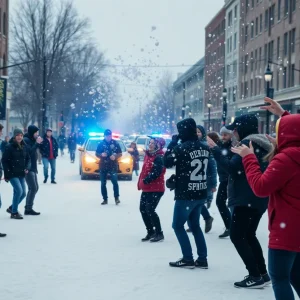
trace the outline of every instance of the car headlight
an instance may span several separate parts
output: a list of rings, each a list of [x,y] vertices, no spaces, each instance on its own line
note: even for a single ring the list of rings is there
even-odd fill
[[[85,162],[88,163],[96,163],[97,161],[94,157],[90,156],[87,156],[86,154],[85,158]]]
[[[127,158],[123,158],[119,161],[122,163],[130,163],[131,162],[131,158],[129,157],[125,157]]]

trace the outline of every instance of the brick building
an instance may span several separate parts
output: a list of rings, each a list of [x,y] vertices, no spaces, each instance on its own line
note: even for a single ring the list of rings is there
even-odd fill
[[[0,0],[0,66],[2,67],[7,65],[8,57],[8,35],[9,29],[8,31],[9,7],[9,0]],[[3,70],[0,70],[0,75],[7,75],[7,69]]]
[[[294,69],[300,69],[300,0],[240,0],[241,27],[240,50],[240,70],[239,75],[240,89],[235,106],[235,115],[251,112],[256,114],[259,118],[260,122],[260,130],[266,132],[266,112],[259,110],[259,106],[263,103],[263,99],[266,93],[264,75],[269,60],[270,62],[270,67],[273,74],[271,85],[275,90],[274,98],[282,104],[287,109],[295,113],[300,109],[300,73]],[[270,132],[274,131],[275,117],[271,115]]]
[[[206,38],[205,45],[205,86],[204,109],[204,119],[205,127],[209,128],[209,110],[207,104],[211,105],[210,124],[212,130],[219,130],[222,122],[223,103],[222,94],[224,88],[225,76],[225,20],[226,10],[224,6],[215,16],[205,28],[205,34]]]

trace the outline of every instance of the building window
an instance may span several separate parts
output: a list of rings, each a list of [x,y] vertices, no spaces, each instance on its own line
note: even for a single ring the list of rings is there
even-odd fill
[[[247,98],[248,96],[248,84],[247,80],[244,84],[244,97]]]
[[[294,68],[295,70],[295,66],[293,63],[291,66],[291,77],[290,75],[291,81],[291,85],[289,86],[294,87],[295,85],[295,72]]]
[[[258,78],[255,78],[254,81],[254,94],[256,97],[257,93],[257,82]]]
[[[262,33],[263,27],[263,16],[261,13],[260,18],[260,33]]]
[[[234,18],[237,19],[237,15],[238,5],[235,5],[234,12]]]
[[[246,0],[246,14],[248,12],[249,8],[249,0]]]
[[[234,50],[236,50],[237,46],[237,33],[235,33],[234,36]]]
[[[291,46],[291,53],[294,53],[295,51],[295,47],[296,33],[296,29],[294,29],[296,28],[292,29],[291,34],[291,38],[290,42]]]
[[[287,16],[289,12],[289,0],[285,0],[284,7],[284,12],[285,16]]]
[[[254,61],[253,52],[251,52],[251,60],[250,64],[251,68],[251,72],[253,72],[254,68]]]
[[[251,79],[250,82],[250,95],[252,98],[254,90],[253,89],[253,79]]]
[[[287,88],[287,82],[286,77],[287,73],[286,75],[287,71],[287,67],[284,67],[283,70],[283,78],[282,76],[283,80],[283,88]]]
[[[3,34],[6,35],[7,35],[7,27],[6,24],[7,26],[6,21],[7,17],[6,19],[6,14],[4,11],[3,18]]]
[[[230,38],[230,52],[232,52],[232,35]]]
[[[268,54],[268,44],[265,44],[264,49],[264,59],[265,65],[266,67],[268,60],[268,56],[267,58]]]
[[[265,12],[265,30],[269,29],[268,28],[269,22],[269,10],[268,8]]]
[[[260,47],[259,50],[259,58],[258,65],[259,71],[261,67],[262,55],[262,47]]]
[[[234,61],[233,64],[233,76],[236,77],[237,75],[237,61]]]
[[[231,65],[227,65],[227,78],[228,80],[231,76],[230,75],[230,71]]]
[[[292,7],[292,11],[296,11],[296,0],[292,0],[292,4],[291,2]]]
[[[280,76],[280,71],[281,70],[277,69],[276,78],[276,89],[278,92],[279,88],[279,77],[280,79],[279,74]]]
[[[281,0],[278,0],[278,22],[281,18]]]
[[[229,53],[229,37],[227,40],[227,53]]]
[[[2,10],[0,7],[0,32],[2,32]]]
[[[248,25],[246,25],[245,30],[245,45],[247,43],[248,39]]]
[[[245,84],[241,83],[240,93],[240,97],[243,98],[244,98],[244,93],[243,95],[244,89],[244,85]]]
[[[245,74],[247,74],[248,70],[248,55],[246,55],[245,58]]]
[[[257,70],[257,65],[258,55],[258,51],[256,48],[255,53],[255,70]]]
[[[259,20],[257,16],[255,24],[255,35],[257,36],[258,35],[259,27]]]
[[[252,21],[250,25],[251,27],[251,39],[255,38],[254,37],[254,21]]]
[[[269,19],[270,17],[270,23],[272,27],[275,23],[275,4],[273,4],[270,9],[270,14]]]
[[[261,91],[261,79],[258,78],[258,95],[260,95]]]
[[[268,60],[269,60],[273,61],[274,49],[274,41],[270,41],[272,42],[269,42],[268,49]]]
[[[288,33],[285,33],[284,36],[284,56],[287,56],[288,52]]]
[[[236,101],[236,97],[237,87],[235,87],[234,86],[232,96],[233,96],[232,99],[234,103]]]
[[[277,40],[277,59],[281,58],[280,57],[280,37],[278,37]]]
[[[230,11],[228,15],[228,27],[232,26],[232,11]]]

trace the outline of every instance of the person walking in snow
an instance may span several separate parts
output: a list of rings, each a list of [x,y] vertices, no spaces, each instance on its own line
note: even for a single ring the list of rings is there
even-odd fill
[[[139,174],[139,160],[140,162],[139,153],[137,148],[137,144],[134,142],[132,142],[128,151],[131,155],[133,160],[133,172],[134,170],[137,177]]]
[[[25,179],[28,187],[28,191],[26,199],[26,203],[24,215],[40,215],[40,213],[33,210],[34,200],[37,193],[39,189],[37,174],[38,174],[37,161],[37,150],[40,146],[43,140],[42,138],[38,136],[39,128],[34,125],[30,125],[27,132],[24,137],[24,141],[28,149],[31,159],[31,166],[26,175]]]
[[[204,206],[201,211],[201,214],[205,222],[205,233],[209,233],[211,231],[213,222],[215,220],[211,216],[208,210],[210,208],[213,198],[213,194],[216,190],[217,184],[217,168],[216,163],[213,157],[212,153],[210,153],[209,160],[209,166],[207,169],[207,206],[208,207]],[[204,127],[200,125],[197,125],[197,135],[200,141],[203,143],[207,145],[207,141],[206,140],[207,136],[206,131]],[[187,232],[191,232],[190,226],[190,222],[188,219],[188,223],[189,229],[188,227]]]
[[[268,207],[269,219],[269,269],[276,300],[295,300],[292,286],[300,298],[300,249],[299,245],[300,241],[300,191],[299,187],[300,169],[300,115],[291,115],[287,112],[274,100],[267,98],[264,100],[271,105],[262,108],[270,111],[281,117],[276,124],[276,131],[275,148],[268,156],[270,163],[267,169],[263,173],[255,154],[255,150],[250,143],[250,147],[244,145],[231,150],[242,157],[247,179],[254,193],[259,197],[264,197],[271,196]]]
[[[52,129],[48,128],[41,144],[39,148],[41,152],[43,165],[44,165],[44,183],[47,183],[48,178],[48,174],[49,164],[51,168],[51,182],[52,184],[56,184],[55,178],[56,172],[56,159],[58,156],[58,145],[56,140],[52,135]]]
[[[3,168],[1,159],[2,155],[5,152],[3,151],[1,151],[0,158],[0,185],[2,180],[3,174]],[[2,135],[2,131],[4,127],[1,123],[0,126],[0,139]],[[4,233],[0,233],[0,238],[2,237],[6,237],[6,234]],[[0,209],[2,205],[1,196],[0,194],[0,196]],[[3,141],[1,144],[1,150],[3,149],[5,150],[5,148],[2,148]]]
[[[11,219],[23,219],[22,215],[18,211],[18,206],[26,196],[25,176],[29,171],[31,167],[31,162],[29,152],[23,140],[23,131],[20,129],[14,129],[14,137],[11,139],[9,144],[6,148],[2,158],[2,162],[4,170],[4,175],[5,181],[10,182],[13,188],[13,196],[12,205],[6,211],[11,214]]]
[[[147,236],[141,240],[144,242],[148,241],[153,242],[158,242],[164,240],[164,236],[162,230],[160,220],[158,215],[155,211],[165,191],[165,182],[164,177],[166,170],[163,163],[163,156],[164,154],[163,149],[165,145],[165,140],[161,138],[151,138],[149,144],[148,150],[146,150],[142,170],[138,182],[138,190],[142,190],[140,202],[140,211],[147,230]]]
[[[228,182],[228,173],[222,168],[221,164],[217,162],[217,168],[219,179],[219,185],[218,189],[216,202],[218,209],[223,221],[225,226],[225,230],[223,234],[219,235],[219,238],[225,238],[230,236],[231,213],[226,203],[228,198],[227,194]],[[231,151],[232,143],[233,132],[225,127],[222,127],[220,131],[221,139],[220,141],[215,143],[218,145],[223,156],[230,160],[233,154]]]
[[[101,159],[99,163],[100,165],[101,192],[103,199],[102,205],[108,205],[108,197],[106,184],[107,182],[107,175],[110,174],[110,178],[113,185],[114,195],[116,205],[120,204],[119,194],[118,175],[117,176],[118,168],[118,160],[122,155],[122,151],[118,142],[112,139],[112,131],[108,129],[104,131],[104,140],[100,142],[98,146],[96,152],[96,156]]]
[[[240,256],[245,264],[249,274],[245,279],[239,282],[235,282],[234,286],[240,288],[261,288],[270,283],[270,279],[268,274],[262,249],[256,235],[256,231],[260,221],[267,208],[268,202],[268,196],[261,198],[256,196],[252,190],[247,180],[241,157],[235,153],[230,160],[222,154],[221,149],[208,137],[208,143],[211,148],[215,159],[222,169],[227,171],[229,175],[228,184],[229,207],[233,210],[230,228],[230,238]],[[265,155],[271,151],[273,147],[265,135],[258,134],[258,120],[256,116],[251,114],[247,114],[236,118],[231,125],[225,127],[233,132],[240,145],[249,145],[250,141],[254,144],[255,154],[263,171],[267,168],[268,164],[264,159]]]
[[[68,139],[68,148],[69,150],[71,163],[74,163],[75,161],[75,154],[77,147],[77,142],[76,135],[73,131],[73,134],[72,132]]]
[[[171,168],[175,165],[176,173],[174,176],[175,198],[175,203],[172,226],[182,250],[183,258],[175,262],[169,262],[170,267],[185,268],[192,268],[198,267],[204,269],[208,269],[207,256],[207,249],[205,239],[199,223],[199,218],[203,207],[207,199],[207,168],[210,168],[209,163],[210,150],[208,146],[198,139],[195,119],[189,118],[181,121],[177,124],[179,134],[173,136],[171,141],[164,156],[164,163],[167,168]],[[183,226],[189,220],[190,222],[190,228],[194,236],[197,248],[198,259],[194,262],[191,244],[187,233]]]
[[[66,143],[66,138],[64,134],[62,133],[61,133],[58,138],[57,140],[61,154],[62,157],[64,155],[64,151]]]

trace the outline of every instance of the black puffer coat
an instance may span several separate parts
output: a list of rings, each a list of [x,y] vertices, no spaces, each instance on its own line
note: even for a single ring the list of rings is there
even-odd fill
[[[28,128],[28,134],[27,132],[24,136],[24,141],[28,149],[31,159],[31,167],[29,171],[33,172],[38,173],[37,162],[37,157],[38,159],[37,152],[38,147],[39,149],[39,145],[40,144],[36,143],[36,139],[34,138],[34,134],[40,130],[34,125],[30,125]]]
[[[5,150],[2,158],[2,162],[4,171],[4,176],[6,180],[10,180],[11,178],[18,177],[25,177],[25,170],[30,170],[31,166],[31,164],[30,155],[27,147],[24,142],[23,140],[20,145],[13,139],[11,139]]]

